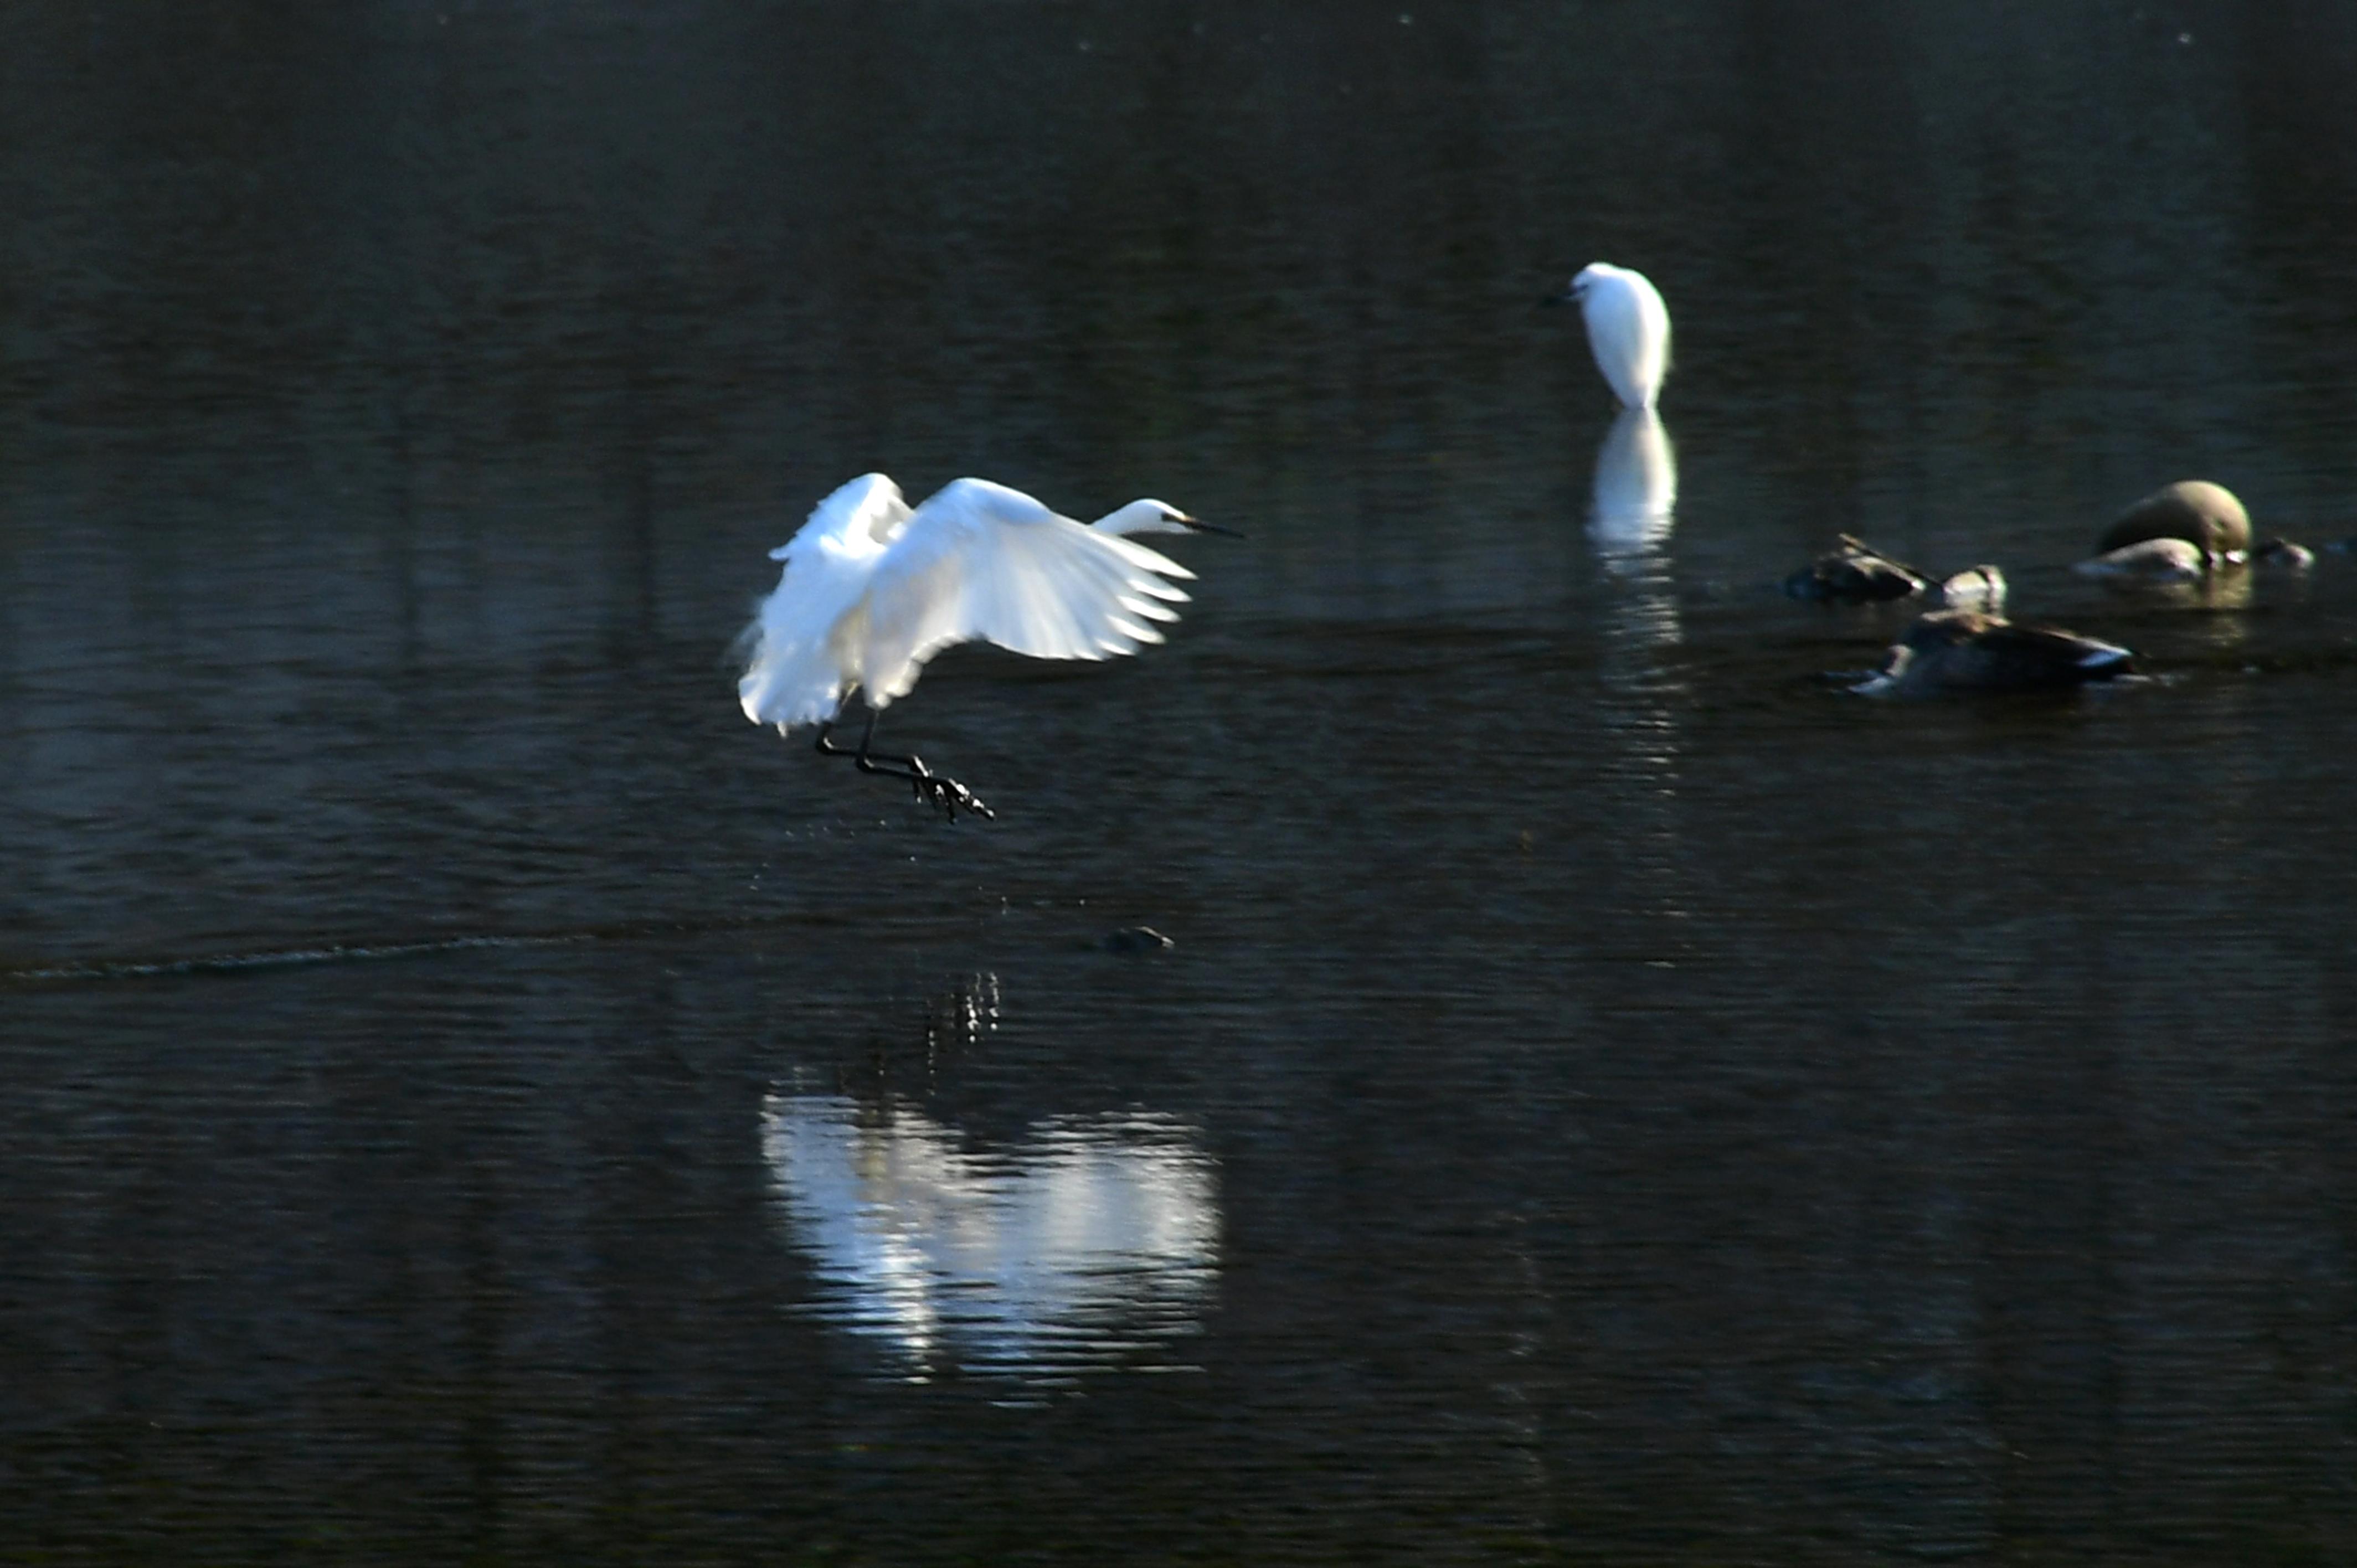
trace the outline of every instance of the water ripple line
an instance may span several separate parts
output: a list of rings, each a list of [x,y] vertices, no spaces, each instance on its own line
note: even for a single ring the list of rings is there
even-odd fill
[[[695,919],[646,920],[540,932],[458,934],[441,938],[354,941],[170,957],[103,959],[0,965],[0,984],[52,985],[246,973],[279,969],[405,959],[482,950],[523,950],[635,940],[649,938],[770,926],[836,923],[834,916],[794,913]]]

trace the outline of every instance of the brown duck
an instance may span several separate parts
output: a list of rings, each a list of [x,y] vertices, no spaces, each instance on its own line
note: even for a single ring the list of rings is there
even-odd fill
[[[1953,692],[2017,692],[2062,688],[2111,678],[2130,671],[2134,655],[2125,648],[2059,628],[2017,625],[1996,615],[1964,609],[1933,611],[1918,618],[1890,650],[1883,669],[1853,690],[1865,694],[1914,695]]]

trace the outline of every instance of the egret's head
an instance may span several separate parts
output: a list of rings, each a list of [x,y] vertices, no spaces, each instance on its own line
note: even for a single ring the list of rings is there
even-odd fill
[[[1566,290],[1559,294],[1544,296],[1539,303],[1544,306],[1585,305],[1590,293],[1603,277],[1618,270],[1608,263],[1595,263],[1588,265],[1574,275]]]
[[[1123,535],[1151,532],[1203,532],[1232,534],[1232,531],[1200,521],[1166,502],[1149,498],[1137,499],[1096,521],[1092,526],[1100,532]]]

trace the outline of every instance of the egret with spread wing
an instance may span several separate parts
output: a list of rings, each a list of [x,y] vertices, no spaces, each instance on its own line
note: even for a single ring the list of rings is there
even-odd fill
[[[1125,536],[1147,532],[1217,531],[1157,500],[1140,499],[1088,527],[1058,514],[1028,494],[976,478],[956,479],[912,510],[887,476],[868,473],[826,496],[790,542],[770,553],[786,564],[779,586],[763,602],[746,635],[753,652],[738,688],[747,718],[780,730],[815,724],[822,754],[851,757],[862,771],[902,778],[954,818],[959,808],[987,817],[993,814],[963,784],[934,773],[916,756],[879,756],[871,749],[877,714],[913,688],[926,661],[954,643],[981,639],[1033,658],[1100,660],[1165,640],[1155,623],[1173,621],[1188,595],[1165,579],[1191,579],[1194,573]],[[869,712],[857,748],[837,746],[832,735],[846,699],[856,690]]]

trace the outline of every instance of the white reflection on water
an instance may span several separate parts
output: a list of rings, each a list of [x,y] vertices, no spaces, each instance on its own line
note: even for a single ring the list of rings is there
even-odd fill
[[[1624,874],[1620,897],[1631,912],[1683,921],[1689,902],[1678,801],[1683,744],[1680,730],[1687,683],[1676,658],[1684,632],[1667,545],[1674,527],[1677,490],[1676,457],[1664,425],[1653,411],[1626,410],[1618,416],[1597,451],[1588,532],[1606,575],[1598,671],[1603,689],[1597,709],[1603,769],[1620,825],[1613,849]],[[1679,946],[1671,932],[1641,921],[1629,928],[1650,961],[1669,962]]]
[[[1677,488],[1675,455],[1659,414],[1650,410],[1623,410],[1598,449],[1593,476],[1593,504],[1587,530],[1601,563],[1619,586],[1606,618],[1606,680],[1618,689],[1651,689],[1664,679],[1656,656],[1682,641],[1682,628],[1665,547],[1674,526]]]
[[[1216,1284],[1220,1218],[1213,1165],[1186,1125],[1146,1112],[1047,1120],[1013,1148],[969,1153],[957,1134],[904,1101],[772,1093],[763,1106],[763,1149],[790,1233],[835,1289],[815,1310],[852,1330],[889,1342],[920,1378],[950,1367],[1052,1379],[1105,1364],[1171,1369],[1167,1341],[1196,1331]]]
[[[1677,489],[1676,456],[1658,413],[1649,410],[1624,410],[1616,419],[1598,450],[1593,476],[1593,507],[1587,529],[1600,556],[1614,568],[1641,565],[1646,557],[1658,554],[1673,529]]]

